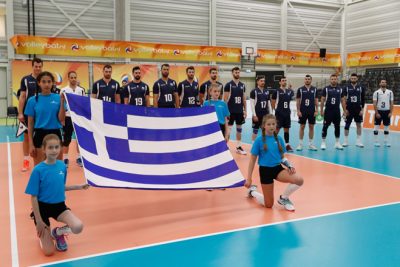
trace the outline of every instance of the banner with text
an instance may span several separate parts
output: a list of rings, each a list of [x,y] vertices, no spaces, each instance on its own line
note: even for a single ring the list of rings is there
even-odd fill
[[[375,116],[375,112],[374,108],[372,104],[367,104],[366,106],[364,119],[363,126],[365,128],[373,129],[374,127]],[[399,105],[395,105],[393,109],[393,113],[391,117],[391,124],[389,128],[392,131],[400,132],[400,107]],[[381,129],[383,129],[383,125],[381,125]]]
[[[241,48],[222,47],[214,46],[203,46],[187,45],[146,43],[122,41],[61,38],[37,36],[16,35],[10,39],[17,54],[32,54],[62,56],[97,57],[127,58],[140,59],[175,61],[210,62],[231,63],[240,63],[241,59]],[[339,54],[329,54],[324,58],[320,58],[318,53],[298,52],[279,50],[267,50],[259,49],[257,61],[258,64],[279,64],[322,67],[341,67],[341,59]]]
[[[67,76],[69,71],[75,71],[81,87],[85,88],[87,90],[89,87],[89,74],[88,63],[84,63],[62,62],[51,62],[45,61],[43,65],[43,71],[49,71],[53,74],[55,79],[56,85],[60,89],[68,85],[68,78]],[[12,63],[12,78],[13,102],[13,106],[18,106],[17,92],[20,88],[21,80],[23,77],[32,73],[32,68],[31,61],[14,60]]]
[[[400,48],[390,49],[373,51],[369,51],[354,53],[349,53],[347,57],[347,61],[346,62],[348,67],[365,66],[375,65],[394,64],[400,63]]]

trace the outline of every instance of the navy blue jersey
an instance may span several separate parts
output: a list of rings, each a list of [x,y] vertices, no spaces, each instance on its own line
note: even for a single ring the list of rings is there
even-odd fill
[[[180,106],[183,107],[195,107],[199,106],[199,86],[198,84],[195,80],[191,83],[187,80],[180,82],[178,86],[178,93],[180,97]]]
[[[128,103],[131,105],[140,106],[146,106],[146,96],[149,96],[149,87],[146,83],[142,82],[137,83],[133,81],[132,81],[126,85],[123,89],[123,97],[128,99]]]
[[[329,85],[322,90],[322,96],[326,98],[325,107],[326,110],[340,111],[341,98],[345,96],[344,91],[339,86],[333,87]]]
[[[200,87],[200,93],[204,95],[204,99],[207,100],[211,99],[211,96],[208,91],[211,86],[212,83],[211,80],[207,80],[209,81],[203,83]],[[218,81],[216,81],[220,89],[220,96],[224,95],[223,94],[223,84]]]
[[[228,102],[228,106],[230,113],[242,113],[244,112],[244,108],[245,94],[244,96],[245,90],[245,86],[240,80],[238,84],[236,84],[233,80],[226,84],[224,88],[224,92],[229,94]]]
[[[159,107],[168,106],[174,106],[175,104],[174,93],[177,93],[177,85],[175,81],[171,79],[168,78],[167,82],[166,82],[160,78],[160,79],[155,82],[153,86],[153,94],[158,94],[158,105]]]
[[[315,102],[317,90],[317,88],[312,86],[309,89],[305,86],[301,86],[297,91],[296,98],[301,100],[300,101],[300,112],[305,113],[314,113],[315,111]]]
[[[344,92],[347,99],[346,104],[347,108],[359,109],[364,107],[365,101],[365,90],[362,86],[358,84],[354,87],[351,83],[344,88]]]
[[[97,95],[97,99],[100,99],[107,102],[115,102],[115,96],[116,94],[120,94],[120,86],[118,82],[116,80],[112,79],[107,83],[102,79],[100,79],[93,84],[92,90],[92,94],[96,94]]]
[[[26,100],[27,100],[32,96],[34,96],[38,87],[36,78],[33,77],[31,73],[30,75],[24,76],[21,80],[20,87],[20,91],[22,92],[26,92]],[[26,101],[25,104],[26,106]]]
[[[273,93],[272,98],[272,99],[276,100],[275,105],[275,109],[277,113],[289,113],[291,112],[290,107],[290,102],[294,96],[294,91],[290,89],[283,89],[279,88]]]
[[[258,88],[254,88],[250,93],[250,98],[253,99],[254,99],[255,107],[255,111],[257,116],[263,116],[269,113],[269,108],[268,103],[270,100],[270,94],[268,90],[264,89],[264,90]]]

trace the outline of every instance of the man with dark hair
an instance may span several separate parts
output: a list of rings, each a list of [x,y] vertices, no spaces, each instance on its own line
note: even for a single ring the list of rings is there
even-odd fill
[[[169,78],[169,71],[170,67],[169,64],[163,64],[161,67],[161,71],[162,77],[154,83],[153,88],[153,103],[154,107],[167,108],[179,108],[179,99],[177,85],[176,81]]]
[[[297,112],[298,117],[300,126],[299,135],[299,144],[296,150],[301,152],[303,149],[303,142],[305,126],[308,120],[309,126],[309,150],[316,151],[317,149],[313,143],[314,133],[314,128],[318,111],[318,98],[316,97],[317,89],[311,85],[312,81],[311,75],[306,75],[304,81],[304,86],[298,88],[296,96]]]
[[[236,148],[236,152],[242,155],[247,155],[246,151],[242,148],[241,144],[242,130],[242,124],[244,124],[247,115],[246,112],[246,107],[245,86],[240,80],[240,71],[239,67],[234,67],[232,70],[232,74],[233,78],[230,82],[225,85],[224,90],[224,101],[227,102],[230,115],[228,125],[228,130],[226,135],[229,140],[230,133],[234,123],[236,123],[236,137],[237,143]]]
[[[217,80],[218,78],[218,71],[216,67],[211,67],[209,71],[210,77],[210,79],[202,84],[200,87],[200,103],[203,104],[204,102],[205,101],[210,99],[211,97],[209,93],[209,90],[211,86],[211,84],[217,84],[220,89],[220,97],[222,97],[223,93],[223,84]]]
[[[121,91],[120,84],[115,80],[111,78],[112,74],[112,66],[107,64],[103,68],[103,78],[95,82],[92,87],[91,97],[94,98],[100,99],[104,101],[109,102],[121,103],[120,92]]]
[[[344,113],[346,113],[346,102],[345,95],[342,89],[338,85],[338,78],[336,74],[332,74],[330,77],[330,85],[326,87],[322,90],[321,104],[320,109],[320,113],[324,118],[322,133],[322,138],[321,149],[324,150],[326,149],[326,137],[328,128],[332,122],[335,128],[335,135],[336,139],[335,148],[338,150],[343,150],[343,147],[340,143],[340,126],[341,118],[340,105],[341,103]]]
[[[43,68],[43,61],[39,58],[34,58],[32,61],[32,73],[26,76],[24,76],[21,80],[19,92],[19,98],[18,117],[19,121],[25,123],[28,128],[28,118],[24,116],[24,112],[27,102],[30,97],[35,95],[36,91],[38,89],[36,77],[42,72]],[[26,172],[29,168],[30,163],[29,160],[29,140],[27,130],[25,133],[24,131],[23,150],[24,157],[23,162],[23,166],[21,170],[22,172]]]
[[[265,89],[265,76],[261,75],[256,77],[257,87],[250,92],[250,104],[252,112],[252,127],[253,129],[252,140],[253,142],[256,138],[264,116],[270,113],[270,96],[269,91]]]
[[[139,66],[135,66],[132,70],[133,80],[124,87],[122,95],[124,96],[124,104],[130,105],[141,106],[149,107],[150,106],[149,97],[149,86],[145,83],[141,81],[141,70]]]
[[[286,150],[289,152],[293,152],[293,149],[290,144],[290,139],[289,132],[291,125],[291,116],[290,101],[294,98],[294,93],[292,89],[287,88],[287,80],[285,76],[280,77],[280,88],[275,91],[272,96],[272,107],[275,111],[275,115],[277,120],[277,133],[279,133],[281,127],[284,129],[284,138],[286,146]]]
[[[389,135],[389,129],[391,117],[393,113],[394,102],[394,98],[393,91],[387,89],[387,82],[385,79],[381,79],[380,84],[380,88],[373,93],[373,104],[375,112],[375,123],[374,132],[375,146],[377,147],[381,146],[378,140],[378,134],[381,123],[383,123],[384,127],[384,145],[387,147],[391,147],[390,143],[388,139]]]
[[[356,146],[362,148],[364,147],[361,140],[362,129],[362,125],[365,101],[365,89],[359,84],[357,84],[358,79],[358,75],[356,73],[352,73],[350,79],[350,84],[345,87],[344,91],[346,98],[346,123],[344,129],[345,129],[344,133],[345,133],[343,146],[346,147],[348,146],[348,139],[350,126],[353,119],[356,123],[357,129],[357,137]]]
[[[187,79],[179,83],[178,88],[178,93],[180,100],[180,107],[198,107],[199,105],[199,86],[197,81],[195,81],[195,70],[193,66],[190,66],[186,69]]]

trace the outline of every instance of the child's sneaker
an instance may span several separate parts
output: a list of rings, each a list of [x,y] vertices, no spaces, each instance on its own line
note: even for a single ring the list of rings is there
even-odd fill
[[[237,153],[242,155],[246,155],[248,153],[240,146],[236,148],[236,151]]]
[[[257,186],[255,185],[251,185],[248,190],[248,196],[249,198],[253,198],[252,194],[251,193],[251,192],[256,191],[257,191]]]
[[[290,198],[282,198],[282,197],[281,195],[277,202],[281,205],[284,206],[285,209],[289,211],[294,211],[295,209],[294,205],[293,204],[289,199]]]
[[[55,227],[51,232],[51,236],[55,239],[56,243],[55,245],[57,250],[60,251],[66,251],[68,248],[68,246],[65,239],[64,235],[58,235],[57,233],[57,229],[60,227]]]

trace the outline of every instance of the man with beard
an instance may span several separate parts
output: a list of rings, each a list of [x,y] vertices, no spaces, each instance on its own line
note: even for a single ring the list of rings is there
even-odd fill
[[[169,64],[163,64],[161,67],[162,78],[156,81],[153,86],[153,103],[154,107],[167,108],[179,108],[179,99],[177,87],[177,83],[173,80],[169,78],[169,68],[170,68]]]
[[[148,107],[149,105],[149,86],[145,83],[141,81],[141,70],[139,66],[135,66],[132,70],[132,73],[134,78],[131,82],[127,84],[123,90],[124,102],[124,104],[126,104],[138,106],[143,106]]]
[[[92,88],[91,97],[94,98],[100,99],[104,101],[109,102],[121,103],[120,92],[120,87],[119,83],[115,80],[111,78],[112,72],[112,66],[110,65],[105,65],[103,68],[103,78],[99,80],[94,83]]]

